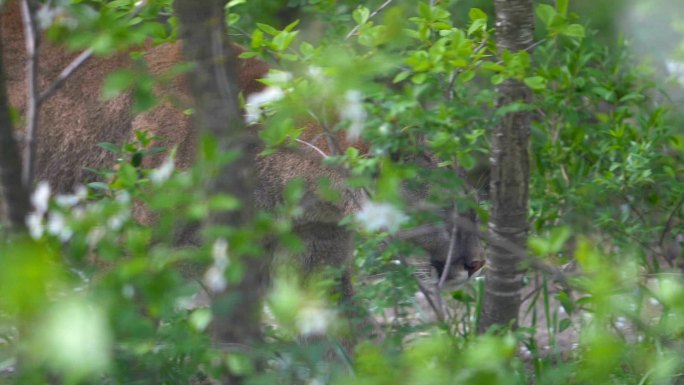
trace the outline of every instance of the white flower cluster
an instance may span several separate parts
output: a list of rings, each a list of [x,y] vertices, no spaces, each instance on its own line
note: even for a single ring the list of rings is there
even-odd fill
[[[63,242],[68,242],[75,232],[69,223],[74,220],[80,220],[88,215],[101,216],[103,210],[100,202],[91,205],[86,204],[87,190],[84,186],[78,186],[73,194],[60,194],[55,196],[53,202],[57,206],[53,209],[49,209],[51,190],[48,182],[40,181],[31,197],[31,202],[33,206],[33,211],[27,215],[26,222],[30,236],[35,239],[41,238],[45,233],[56,237]],[[89,246],[94,247],[106,234],[106,230],[119,231],[131,217],[130,208],[131,199],[129,193],[125,191],[118,191],[115,200],[119,205],[118,210],[106,219],[106,226],[95,226],[88,231],[87,240]]]
[[[269,86],[259,92],[250,94],[247,98],[245,106],[245,115],[244,119],[247,124],[254,124],[258,123],[267,108],[271,104],[284,98],[289,83],[292,79],[292,74],[285,71],[281,71],[271,70],[266,79],[268,82]]]
[[[347,138],[352,142],[359,139],[363,131],[367,115],[363,105],[363,96],[361,92],[357,90],[348,90],[345,95],[345,102],[340,110],[340,116],[343,120],[347,120],[349,122],[349,126],[346,132]]]
[[[327,308],[321,303],[315,301],[307,304],[298,310],[296,321],[296,325],[299,332],[304,336],[311,336],[324,335],[335,320],[335,312],[332,310]]]
[[[159,167],[151,171],[149,178],[152,183],[156,185],[159,185],[168,180],[171,176],[175,168],[174,159],[171,157],[167,157]]]
[[[204,276],[203,281],[208,290],[214,293],[222,292],[227,286],[227,281],[225,276],[225,272],[230,263],[228,255],[228,244],[227,240],[220,238],[215,241],[212,247],[212,253],[213,263],[205,273]]]
[[[387,231],[391,233],[395,232],[409,219],[401,210],[389,203],[381,202],[366,201],[359,212],[355,216],[356,221],[367,231],[371,232],[380,231]]]
[[[31,197],[31,202],[34,209],[26,218],[26,224],[29,230],[30,236],[35,239],[42,237],[45,232],[55,236],[63,242],[69,241],[73,234],[73,230],[68,226],[66,217],[62,212],[56,211],[48,212],[51,192],[49,184],[45,181],[40,181]],[[54,201],[60,207],[66,209],[70,209],[86,198],[87,192],[84,186],[79,186],[74,194],[61,195],[57,195]],[[44,221],[47,213],[47,223]]]

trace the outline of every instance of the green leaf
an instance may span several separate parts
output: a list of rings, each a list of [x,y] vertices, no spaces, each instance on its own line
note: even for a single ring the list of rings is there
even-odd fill
[[[410,76],[412,72],[408,71],[402,71],[395,76],[393,80],[393,83],[398,83],[404,80]]]
[[[547,83],[547,79],[541,76],[532,76],[534,77],[529,77],[524,79],[524,83],[530,88],[533,90],[538,91],[546,89]]]
[[[463,290],[456,290],[451,293],[452,298],[459,302],[464,303],[470,303],[474,302],[474,298]]]
[[[283,31],[279,33],[275,36],[273,40],[273,44],[275,45],[275,49],[280,52],[285,51],[294,40],[297,35],[298,31],[290,32]]]
[[[583,26],[579,24],[570,24],[561,29],[560,33],[566,36],[582,39],[585,37],[585,30]]]
[[[471,21],[484,20],[486,21],[488,17],[486,13],[480,9],[478,8],[471,8],[469,11],[469,18]]]
[[[562,319],[559,323],[558,331],[559,333],[564,331],[570,327],[572,323],[570,319],[566,318],[564,319]]]
[[[572,315],[575,309],[575,305],[573,300],[566,292],[562,291],[558,293],[557,297],[562,306],[568,315]]]
[[[421,74],[417,74],[411,77],[411,81],[415,84],[420,84],[424,83],[427,79],[427,75],[424,73],[419,73]]]
[[[115,154],[121,154],[122,152],[121,148],[120,147],[113,144],[112,143],[102,142],[103,143],[98,143],[97,146]]]
[[[564,227],[559,227],[552,230],[549,241],[550,243],[550,253],[559,253],[569,238],[571,237],[572,233],[569,227],[563,226]]]
[[[261,23],[257,23],[257,27],[264,32],[270,35],[274,36],[280,33],[280,31],[269,25]]]
[[[92,182],[87,184],[88,187],[95,190],[108,190],[109,188],[109,187],[106,183],[100,182]]]
[[[552,24],[554,17],[558,14],[555,8],[550,5],[546,4],[541,4],[536,7],[536,12],[537,16],[547,28]]]
[[[593,86],[592,91],[593,92],[605,100],[609,102],[614,100],[615,96],[614,92],[603,87],[594,87]]]
[[[531,111],[535,109],[535,106],[527,103],[521,102],[515,102],[508,104],[497,109],[495,113],[497,117],[501,117],[509,113],[513,113],[527,111]]]
[[[232,0],[227,3],[226,8],[227,9],[242,4],[244,4],[248,1],[246,0]]]
[[[363,6],[359,6],[355,11],[354,9],[352,16],[355,22],[360,25],[364,24],[368,21],[370,14],[370,13],[369,9]]]
[[[549,246],[549,242],[545,239],[537,236],[533,236],[528,239],[528,247],[533,255],[542,257],[548,255]]]
[[[478,31],[485,31],[486,29],[487,23],[486,25],[486,20],[480,19],[478,20],[473,21],[468,29],[468,35],[470,35]]]
[[[224,194],[222,195],[217,195],[212,197],[209,202],[209,207],[211,210],[228,211],[237,210],[240,206],[240,201],[236,197],[229,195]]]
[[[117,96],[121,93],[135,84],[138,74],[130,69],[123,69],[112,72],[108,75],[104,82],[102,90],[102,95],[105,100],[109,100]]]
[[[264,34],[261,30],[257,29],[252,33],[251,47],[255,48],[259,48],[263,46],[264,42]]]
[[[126,187],[130,187],[134,186],[138,179],[138,172],[136,168],[130,164],[126,163],[120,165],[118,175],[118,182],[122,184],[122,186]]]
[[[299,24],[299,19],[296,20],[288,25],[283,29],[283,31],[290,32]]]
[[[558,10],[558,12],[561,16],[565,17],[567,16],[568,6],[568,0],[556,0],[556,6]]]

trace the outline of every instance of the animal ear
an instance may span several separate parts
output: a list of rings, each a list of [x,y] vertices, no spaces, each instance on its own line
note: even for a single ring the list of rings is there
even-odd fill
[[[245,97],[251,94],[261,91],[265,88],[265,85],[257,80],[264,78],[267,74],[269,69],[268,63],[256,58],[243,59],[239,57],[242,53],[247,52],[245,48],[236,44],[232,44],[233,53],[237,59],[237,64],[238,78],[240,90]]]

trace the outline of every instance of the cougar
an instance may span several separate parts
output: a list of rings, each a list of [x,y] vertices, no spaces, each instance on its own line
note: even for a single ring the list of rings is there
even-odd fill
[[[173,94],[177,101],[190,98],[183,79],[179,77],[160,94],[161,104],[151,111],[135,116],[130,111],[133,101],[131,93],[125,93],[106,101],[102,101],[100,88],[106,76],[113,71],[131,66],[133,62],[128,52],[120,52],[107,57],[93,57],[68,79],[57,92],[44,102],[40,111],[36,179],[48,181],[54,191],[66,191],[93,178],[83,168],[105,168],[114,165],[116,155],[97,147],[102,142],[121,144],[132,139],[134,130],[147,130],[161,138],[160,146],[176,149],[176,165],[180,168],[190,168],[195,158],[197,133],[193,129],[187,116],[165,97]],[[364,196],[345,187],[345,175],[341,170],[323,165],[320,153],[308,146],[302,146],[300,151],[280,151],[268,156],[258,156],[255,160],[259,176],[255,193],[257,205],[263,210],[273,210],[281,203],[284,187],[296,177],[305,180],[307,188],[301,203],[303,214],[294,224],[295,231],[305,244],[305,251],[297,258],[301,270],[309,274],[327,266],[344,268],[349,265],[353,251],[352,234],[339,224],[344,217],[357,212]],[[2,9],[1,26],[4,59],[10,105],[22,112],[26,103],[25,44],[18,1],[11,1]],[[41,89],[45,89],[78,54],[43,39],[39,52],[38,76]],[[415,236],[413,240],[429,254],[430,263],[441,271],[445,268],[451,237],[447,228],[435,227],[434,231]],[[144,49],[143,57],[152,74],[162,74],[181,61],[181,43],[168,43]],[[266,76],[270,66],[258,59],[239,59],[239,87],[245,99],[265,88],[258,80]],[[453,272],[476,269],[481,259],[479,244],[475,236],[461,235],[450,266]],[[341,192],[342,198],[336,204],[320,198],[316,192],[318,178],[328,178],[333,188]],[[328,148],[320,127],[309,123],[300,138],[326,152]],[[346,273],[342,280],[341,296],[349,298],[353,292],[349,277]],[[363,152],[368,152],[368,145],[363,143],[351,144],[342,139],[341,147],[354,146]],[[411,199],[417,199],[426,194],[406,194]],[[153,160],[147,166],[157,166]]]

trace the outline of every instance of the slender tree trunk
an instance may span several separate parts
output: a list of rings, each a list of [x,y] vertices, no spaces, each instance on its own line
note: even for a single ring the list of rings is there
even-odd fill
[[[236,58],[233,54],[224,23],[224,0],[175,0],[174,5],[179,21],[179,29],[185,59],[195,65],[187,79],[194,102],[193,122],[201,132],[211,135],[217,141],[219,155],[236,150],[241,156],[230,164],[222,167],[217,176],[210,180],[208,188],[211,193],[228,193],[240,199],[242,209],[212,216],[210,224],[229,225],[237,228],[247,226],[255,215],[254,191],[255,187],[255,167],[256,135],[244,125],[238,101],[238,83]],[[260,340],[261,286],[262,262],[250,257],[243,259],[245,269],[241,282],[229,285],[227,290],[212,297],[212,308],[214,312],[214,323],[212,329],[217,343],[241,346],[251,346]],[[238,384],[243,382],[239,376],[230,376],[226,379],[229,384]]]
[[[28,193],[22,182],[22,169],[20,153],[18,146],[13,134],[13,128],[10,120],[9,109],[9,103],[5,83],[5,71],[2,59],[2,47],[0,46],[0,202],[4,206],[0,212],[7,218],[0,218],[7,221],[12,229],[19,230],[25,229],[25,219],[30,210],[30,206]],[[2,40],[0,35],[0,44]]]
[[[488,251],[485,278],[486,285],[482,317],[479,327],[480,331],[485,331],[494,324],[517,326],[521,297],[523,273],[521,266],[522,256],[518,253],[500,245],[513,244],[522,250],[526,248],[528,225],[528,193],[529,171],[528,145],[530,126],[530,112],[521,111],[506,114],[494,129],[491,139],[491,195],[492,205],[488,231],[491,242]],[[507,50],[513,52],[524,50],[531,46],[533,39],[534,17],[533,0],[496,0],[496,36],[499,51]],[[503,82],[499,87],[499,108],[515,102],[530,102],[532,92],[520,81],[510,79]]]

